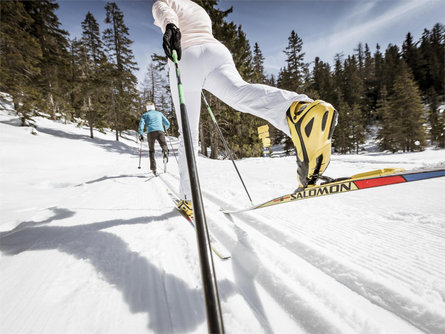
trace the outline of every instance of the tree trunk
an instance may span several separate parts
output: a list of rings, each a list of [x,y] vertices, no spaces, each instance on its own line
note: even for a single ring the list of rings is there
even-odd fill
[[[210,158],[213,159],[218,159],[219,153],[219,137],[215,134],[217,133],[216,131],[212,131],[210,134],[210,139],[211,153]]]
[[[204,122],[203,119],[200,123],[199,127],[200,127],[199,131],[200,135],[201,153],[202,154],[207,157],[208,157],[207,150],[207,145],[206,134],[204,130]]]
[[[94,120],[93,122],[93,117],[91,109],[91,98],[92,97],[88,96],[88,121],[90,129],[90,138],[94,138],[93,131],[93,126]]]
[[[118,117],[116,109],[114,94],[114,89],[113,87],[112,98],[112,104],[114,115],[115,127],[116,137],[116,141],[119,141],[119,132],[118,121]]]

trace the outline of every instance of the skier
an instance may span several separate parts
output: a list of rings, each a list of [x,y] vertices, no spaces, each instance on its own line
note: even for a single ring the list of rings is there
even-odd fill
[[[146,111],[141,117],[139,124],[138,130],[139,134],[139,138],[141,142],[144,140],[143,133],[146,124],[147,130],[147,136],[149,148],[150,165],[150,169],[154,175],[157,175],[156,168],[155,154],[155,150],[154,145],[157,140],[162,149],[163,157],[165,164],[168,160],[168,153],[169,153],[164,133],[164,125],[166,130],[170,127],[170,123],[161,112],[155,110],[154,104],[149,101],[146,105]]]
[[[309,184],[313,184],[325,170],[330,161],[332,134],[337,122],[337,113],[332,105],[320,100],[314,101],[305,95],[260,84],[249,84],[242,79],[234,64],[231,53],[222,43],[215,39],[212,33],[212,23],[210,17],[202,7],[190,0],[155,0],[152,9],[154,24],[161,28],[163,34],[163,47],[168,58],[173,61],[172,54],[175,49],[178,57],[184,96],[187,107],[193,145],[196,156],[198,145],[198,131],[202,88],[208,91],[236,110],[252,114],[266,120],[292,138],[297,154],[299,189],[305,188]],[[191,193],[182,132],[177,82],[174,63],[169,60],[170,72],[170,86],[180,131],[179,160],[181,209],[191,214]]]

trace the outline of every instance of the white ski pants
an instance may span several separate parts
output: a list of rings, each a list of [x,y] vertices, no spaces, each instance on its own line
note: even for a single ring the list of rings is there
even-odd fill
[[[285,113],[293,101],[313,101],[305,95],[292,92],[261,84],[249,84],[242,79],[236,68],[229,50],[220,42],[187,47],[182,53],[182,57],[179,66],[184,95],[184,100],[186,105],[195,155],[197,157],[199,135],[198,130],[201,105],[201,92],[203,88],[217,97],[235,110],[252,114],[268,121],[274,126],[288,135],[290,135]],[[179,127],[180,137],[179,151],[180,195],[182,199],[192,200],[183,138],[178,91],[175,67],[174,63],[169,60],[170,72],[170,86]]]

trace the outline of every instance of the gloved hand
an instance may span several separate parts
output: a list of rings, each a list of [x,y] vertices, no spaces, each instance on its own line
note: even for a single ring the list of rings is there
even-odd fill
[[[173,50],[176,50],[178,58],[178,62],[181,58],[181,53],[182,55],[181,46],[181,33],[178,27],[172,23],[168,23],[170,24],[167,24],[165,32],[163,38],[163,46],[165,53],[169,59],[173,60],[172,54]]]
[[[145,139],[144,138],[142,134],[140,134],[139,139],[141,142]]]

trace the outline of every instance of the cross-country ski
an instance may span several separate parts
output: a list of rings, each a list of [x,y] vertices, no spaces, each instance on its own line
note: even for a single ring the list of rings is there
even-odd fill
[[[362,173],[349,177],[344,177],[319,184],[319,185],[310,186],[302,190],[297,190],[293,193],[280,196],[260,204],[242,209],[223,209],[222,212],[227,213],[236,213],[259,209],[281,204],[328,195],[339,194],[352,191],[367,189],[388,185],[401,184],[407,182],[417,181],[440,177],[445,177],[445,169],[413,171],[402,172],[400,169],[389,168]]]
[[[224,260],[230,258],[230,254],[228,252],[216,238],[209,232],[210,241],[211,243],[211,247],[214,253],[220,258]],[[196,226],[192,216],[187,215],[184,211],[178,209],[178,211],[190,224],[193,228],[196,228]],[[177,206],[179,202],[179,200],[176,194],[174,194],[170,188],[165,189],[172,200],[172,201],[175,206]]]

